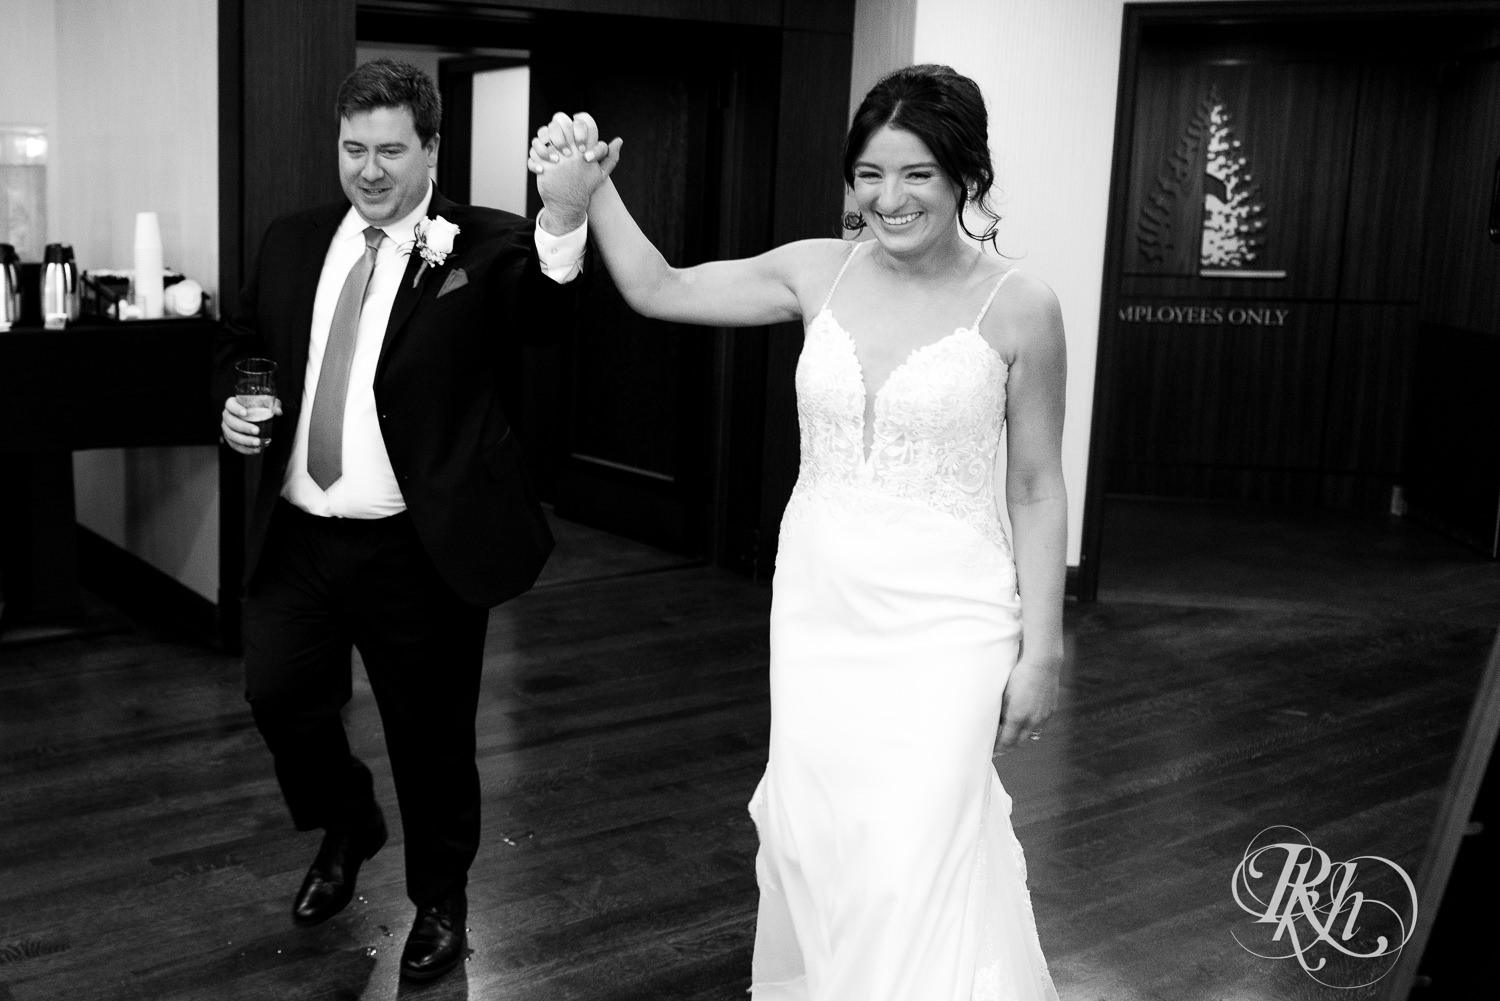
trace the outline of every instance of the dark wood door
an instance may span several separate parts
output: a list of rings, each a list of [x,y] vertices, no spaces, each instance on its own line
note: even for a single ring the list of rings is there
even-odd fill
[[[1475,51],[1445,68],[1423,280],[1422,321],[1413,363],[1414,392],[1408,449],[1407,494],[1411,515],[1492,558],[1500,556],[1500,449],[1494,434],[1500,423],[1500,393],[1496,386],[1500,365],[1500,59],[1495,48],[1475,46]],[[1499,17],[1490,42],[1500,35]]]
[[[268,224],[279,215],[341,198],[337,171],[337,128],[332,105],[339,83],[354,68],[356,11],[352,0],[218,0],[219,109],[219,203],[220,289],[226,312],[248,276]],[[220,461],[220,545],[219,634],[227,651],[239,651],[247,480],[244,458],[224,447]]]
[[[1349,12],[1330,4],[1265,4],[1244,22],[1226,26],[1206,4],[1128,8],[1098,358],[1079,595],[1092,598],[1097,586],[1106,494],[1375,510],[1390,510],[1408,473],[1414,362],[1434,296],[1429,276],[1444,206],[1439,190],[1454,145],[1440,134],[1439,121],[1452,99],[1441,80],[1462,53],[1494,42],[1493,5],[1391,3],[1387,18]],[[1458,277],[1457,299],[1472,300],[1476,283]],[[1454,275],[1482,274],[1465,262]]]
[[[1104,317],[1100,335],[1113,341],[1114,363],[1101,376],[1116,382],[1106,425],[1105,489],[1111,493],[1368,509],[1388,508],[1404,467],[1402,427],[1411,391],[1404,377],[1416,337],[1422,234],[1429,194],[1440,68],[1460,39],[1461,25],[1417,21],[1378,26],[1330,21],[1292,33],[1274,29],[1178,28],[1145,38],[1135,85],[1135,114],[1113,315]]]
[[[397,44],[529,61],[535,115],[586,109],[629,144],[617,183],[644,226],[674,263],[752,255],[780,241],[837,233],[841,184],[835,166],[847,116],[854,0],[742,0],[718,5],[688,0],[484,0],[462,5],[426,0],[391,3],[220,0],[222,157],[221,284],[228,290],[240,282],[266,223],[277,212],[337,196],[328,105],[340,79],[353,68],[356,43]],[[517,349],[509,403],[541,488],[562,515],[763,577],[772,566],[776,525],[796,471],[796,427],[789,386],[800,327],[724,331],[653,326],[628,313],[601,275],[580,334],[548,348]],[[222,474],[225,579],[237,593],[241,519],[236,465]],[[456,160],[455,130],[444,123],[444,153]]]
[[[626,306],[596,255],[578,330],[555,345],[526,345],[520,418],[542,490],[559,515],[692,556],[711,552],[717,464],[724,458],[723,440],[728,400],[715,389],[725,377],[725,344],[737,334],[644,319]],[[754,112],[774,100],[765,67],[775,58],[775,32],[657,23],[646,26],[622,24],[581,48],[576,34],[539,34],[532,64],[532,118],[543,122],[555,111],[589,110],[607,137],[623,136],[622,162],[612,178],[643,230],[672,265],[691,264],[737,251],[725,245],[731,223],[722,197],[748,146],[770,147],[769,117]],[[541,209],[533,187],[529,212]],[[768,189],[769,171],[758,178]]]

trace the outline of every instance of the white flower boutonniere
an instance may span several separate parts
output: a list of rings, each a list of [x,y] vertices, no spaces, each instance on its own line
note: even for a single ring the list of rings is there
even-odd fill
[[[453,249],[454,239],[461,229],[440,215],[430,219],[420,220],[414,228],[415,248],[424,261],[412,281],[415,288],[427,266],[441,266]]]

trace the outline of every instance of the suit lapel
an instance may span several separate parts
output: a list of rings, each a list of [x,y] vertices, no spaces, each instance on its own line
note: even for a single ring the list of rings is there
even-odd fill
[[[377,380],[387,363],[390,352],[406,331],[410,317],[431,275],[424,273],[420,285],[413,286],[422,261],[414,249],[409,259],[393,302],[376,370]]]
[[[408,335],[409,321],[418,303],[427,293],[427,286],[436,278],[432,266],[421,272],[422,258],[413,247],[392,307],[375,373],[377,383],[381,378],[392,354]],[[451,211],[455,203],[445,198],[434,186],[426,218],[432,218]]]
[[[288,377],[282,388],[284,398],[301,400],[311,336],[304,333],[310,328],[317,290],[329,247],[339,224],[349,209],[348,202],[329,206],[309,217],[308,231],[304,238],[298,241],[296,253],[299,259],[292,271],[293,279],[289,290],[291,314],[305,335],[292,338],[287,366],[283,370]]]

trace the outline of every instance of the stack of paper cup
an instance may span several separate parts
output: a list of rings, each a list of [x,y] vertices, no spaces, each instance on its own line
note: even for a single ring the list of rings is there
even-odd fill
[[[137,212],[134,248],[134,302],[142,318],[161,318],[163,314],[163,254],[160,227],[157,213],[153,212]]]

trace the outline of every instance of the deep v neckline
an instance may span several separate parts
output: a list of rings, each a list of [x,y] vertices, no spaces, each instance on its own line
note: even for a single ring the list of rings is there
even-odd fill
[[[843,326],[829,306],[824,306],[821,313],[839,332],[848,350],[861,391],[862,401],[860,431],[861,452],[864,465],[868,467],[874,451],[875,439],[875,426],[879,401],[888,386],[920,355],[965,333],[975,332],[975,328],[961,326],[935,340],[915,346],[886,376],[880,385],[872,393],[866,380],[865,369],[858,355],[857,344],[852,334]],[[999,358],[992,345],[984,341],[985,347]]]
[[[860,440],[862,464],[867,473],[874,452],[879,403],[887,387],[921,355],[928,350],[947,343],[968,332],[979,338],[987,353],[1008,370],[1008,364],[992,344],[979,334],[979,326],[1000,289],[1017,269],[1008,268],[994,285],[970,327],[960,327],[932,341],[912,348],[900,362],[888,372],[881,385],[871,392],[854,337],[837,318],[831,308],[833,296],[848,267],[864,244],[855,243],[845,258],[814,321],[825,317],[836,328],[852,359],[862,398],[860,410]]]
[[[831,323],[839,330],[850,352],[866,402],[865,410],[873,413],[873,408],[885,389],[899,373],[909,366],[918,355],[964,333],[973,332],[973,327],[957,327],[952,331],[932,341],[913,347],[899,363],[892,368],[880,385],[872,393],[866,378],[864,367],[858,355],[857,344],[853,336],[840,322],[829,307],[825,307],[823,311]]]

